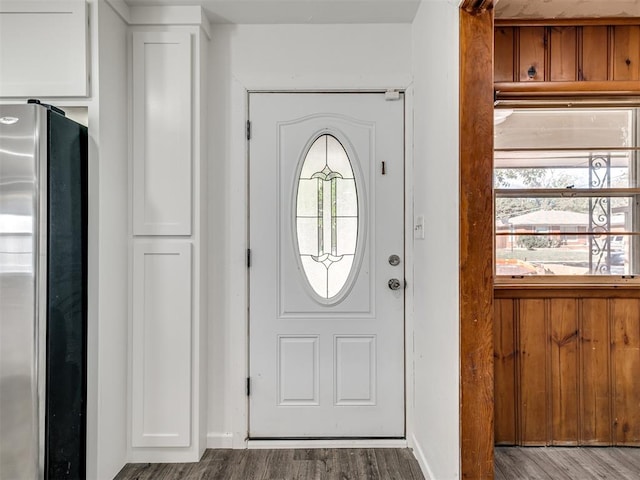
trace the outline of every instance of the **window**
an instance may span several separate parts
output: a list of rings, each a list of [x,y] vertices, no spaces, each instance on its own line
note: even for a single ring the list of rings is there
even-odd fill
[[[527,277],[542,281],[629,281],[640,272],[640,227],[638,202],[640,198],[638,131],[638,108],[579,108],[559,109],[531,108],[497,109],[495,119],[494,187],[495,197],[495,269],[498,281],[511,281]]]
[[[298,180],[295,210],[296,226],[296,242],[302,269],[309,284],[322,303],[330,304],[332,300],[339,299],[340,294],[348,285],[349,276],[352,272],[358,241],[358,198],[356,182],[350,160],[342,144],[333,135],[325,134],[318,137],[311,145],[303,160]]]

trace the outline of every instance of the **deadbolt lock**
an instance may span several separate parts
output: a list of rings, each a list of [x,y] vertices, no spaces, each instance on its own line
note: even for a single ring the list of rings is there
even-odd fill
[[[397,255],[394,254],[389,256],[388,261],[391,266],[396,266],[400,264],[400,257]]]

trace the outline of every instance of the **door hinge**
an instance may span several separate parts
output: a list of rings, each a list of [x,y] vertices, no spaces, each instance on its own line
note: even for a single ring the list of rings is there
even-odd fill
[[[251,249],[247,249],[247,267],[250,268],[251,266]]]
[[[246,126],[246,136],[247,140],[250,140],[251,138],[251,122],[248,120],[247,119]]]
[[[247,377],[246,381],[246,395],[249,396],[251,395],[251,381],[250,377]]]

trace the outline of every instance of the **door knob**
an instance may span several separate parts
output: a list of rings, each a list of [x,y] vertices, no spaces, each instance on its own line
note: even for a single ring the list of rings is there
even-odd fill
[[[391,290],[397,290],[401,288],[401,284],[400,280],[396,278],[393,278],[389,280],[388,285]]]

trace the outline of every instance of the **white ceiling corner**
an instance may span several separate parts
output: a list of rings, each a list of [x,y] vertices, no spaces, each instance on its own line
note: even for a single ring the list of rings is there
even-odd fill
[[[377,23],[412,23],[421,0],[124,0],[129,6],[202,6],[211,23],[242,24],[322,24]]]

